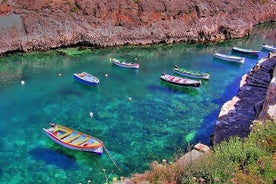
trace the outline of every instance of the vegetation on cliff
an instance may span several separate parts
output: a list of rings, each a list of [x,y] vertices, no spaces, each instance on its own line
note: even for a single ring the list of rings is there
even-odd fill
[[[248,138],[242,139],[238,137],[231,137],[228,141],[224,141],[214,147],[212,152],[204,154],[202,157],[182,167],[176,167],[169,163],[164,163],[161,165],[155,162],[151,166],[151,170],[141,175],[137,174],[130,180],[136,183],[143,181],[147,181],[152,184],[154,183],[158,184],[163,183],[181,183],[185,184],[190,183],[194,184],[199,183],[272,183],[276,181],[276,129],[275,122],[268,121],[264,123],[257,121],[251,126],[251,132]]]

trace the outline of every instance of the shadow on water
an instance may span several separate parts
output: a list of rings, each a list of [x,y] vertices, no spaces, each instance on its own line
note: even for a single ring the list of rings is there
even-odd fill
[[[36,147],[29,152],[32,157],[36,160],[42,160],[48,165],[53,165],[59,168],[66,170],[72,170],[79,168],[79,166],[76,161],[75,157],[67,154],[64,152],[58,150],[54,150],[46,148],[40,147]]]
[[[162,88],[166,88],[168,92],[179,92],[186,93],[190,95],[197,95],[199,92],[199,88],[193,87],[178,86],[173,84],[168,83],[164,81],[160,81],[160,85]]]
[[[59,94],[62,96],[82,96],[83,94],[81,92],[74,90],[70,87],[65,88],[67,87],[63,88],[59,91]]]
[[[226,87],[223,93],[220,98],[219,98],[212,100],[212,102],[220,106],[219,109],[213,111],[205,116],[202,122],[202,127],[205,127],[202,129],[198,129],[198,130],[196,134],[198,134],[194,137],[199,138],[192,141],[195,143],[196,143],[200,142],[204,144],[212,146],[212,138],[215,126],[216,121],[220,112],[222,105],[232,98],[232,97],[238,93],[239,84],[241,79],[240,78],[236,78],[231,84]]]
[[[73,82],[75,86],[76,85],[75,89],[73,90],[77,89],[81,89],[81,91],[91,91],[89,90],[101,91],[100,84],[99,84],[96,86],[94,86],[82,83],[74,80]]]
[[[239,84],[241,80],[241,78],[236,78],[232,83],[227,86],[223,92],[223,93],[220,98],[213,99],[212,102],[216,104],[221,105],[221,106],[229,100],[234,96],[236,95],[239,89]]]
[[[214,132],[214,128],[215,126],[216,120],[219,114],[219,110],[215,110],[205,116],[202,122],[202,127],[205,127],[197,130],[195,137],[196,139],[192,141],[195,143],[195,144],[199,142],[209,146],[212,146],[212,133]]]

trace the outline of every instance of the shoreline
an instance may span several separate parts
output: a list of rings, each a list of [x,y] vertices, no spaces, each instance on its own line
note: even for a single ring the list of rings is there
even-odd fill
[[[268,58],[262,58],[247,74],[243,75],[241,80],[239,89],[236,95],[230,100],[225,103],[222,107],[216,122],[213,137],[213,144],[217,144],[224,140],[226,140],[232,136],[238,136],[242,138],[247,137],[250,132],[250,127],[253,121],[256,120],[262,121],[267,120],[276,120],[275,114],[276,102],[275,98],[276,94],[275,88],[276,82],[275,83],[276,71],[276,52],[270,53]]]

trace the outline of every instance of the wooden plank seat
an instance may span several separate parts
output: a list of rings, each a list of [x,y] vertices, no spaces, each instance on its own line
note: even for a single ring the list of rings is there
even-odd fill
[[[81,144],[79,145],[84,146],[86,144],[91,144],[96,141],[94,139],[90,137],[89,139]]]
[[[77,139],[72,142],[73,145],[78,145],[82,144],[88,140],[89,139],[91,138],[86,136],[87,135],[83,135],[81,136]]]
[[[59,136],[55,136],[59,139],[62,139],[71,134],[71,132],[66,132],[66,133],[58,135]]]
[[[82,135],[76,132],[73,132],[72,134],[63,139],[63,141],[69,143],[74,140],[81,136]]]

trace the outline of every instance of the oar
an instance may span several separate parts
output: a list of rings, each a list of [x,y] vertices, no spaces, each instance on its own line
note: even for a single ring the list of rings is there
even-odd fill
[[[109,152],[106,148],[107,147],[103,146],[107,154],[117,169],[122,173],[122,171],[118,166],[114,160],[111,156]]]

